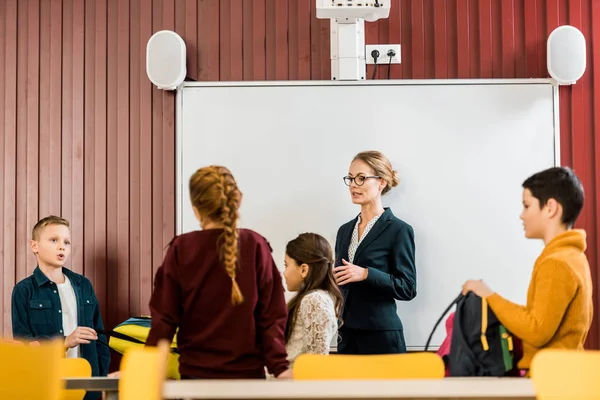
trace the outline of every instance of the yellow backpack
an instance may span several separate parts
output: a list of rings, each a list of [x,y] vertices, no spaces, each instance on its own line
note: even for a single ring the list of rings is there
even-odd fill
[[[120,324],[111,331],[98,332],[109,336],[109,347],[118,353],[122,354],[129,348],[137,346],[144,346],[148,336],[151,326],[151,318],[148,316],[142,316],[131,318]],[[179,354],[177,348],[177,332],[171,344],[171,351],[169,355],[167,367],[167,378],[180,380],[179,367]]]

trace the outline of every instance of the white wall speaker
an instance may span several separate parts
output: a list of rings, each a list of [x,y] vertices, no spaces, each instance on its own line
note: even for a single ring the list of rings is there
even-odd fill
[[[175,90],[185,80],[186,74],[186,48],[185,43],[181,37],[175,32],[167,30],[162,30],[152,35],[147,44],[146,61],[147,74],[150,81],[160,89],[169,90]]]
[[[547,43],[547,65],[548,71],[551,77],[556,80],[559,85],[571,85],[581,78],[585,71],[586,67],[586,43],[585,38],[581,31],[574,27],[569,25],[558,26],[549,36]]]

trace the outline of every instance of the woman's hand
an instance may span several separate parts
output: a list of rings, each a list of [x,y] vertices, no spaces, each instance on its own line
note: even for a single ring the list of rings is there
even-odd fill
[[[482,280],[469,280],[463,285],[462,290],[463,288],[462,294],[465,295],[469,292],[472,292],[478,296],[482,298],[486,298],[494,293]]]
[[[335,279],[338,285],[342,285],[353,282],[357,282],[362,281],[366,279],[368,275],[368,269],[360,267],[356,265],[352,264],[345,260],[342,260],[343,266],[338,266],[333,269]]]

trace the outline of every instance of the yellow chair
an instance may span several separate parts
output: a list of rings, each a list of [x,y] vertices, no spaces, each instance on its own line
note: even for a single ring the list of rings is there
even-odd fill
[[[119,400],[136,400],[140,399],[149,400],[158,400],[162,398],[162,384],[166,377],[167,361],[170,350],[170,344],[165,340],[161,340],[156,347],[132,347],[125,351],[121,363],[119,385]]]
[[[63,358],[61,361],[61,378],[89,378],[92,374],[91,366],[87,360],[82,358]],[[73,389],[69,390],[63,389],[60,395],[60,400],[79,400],[83,399],[87,391],[83,389]]]
[[[405,354],[371,355],[341,355],[337,354],[327,355],[305,354],[299,356],[295,361],[293,367],[293,376],[295,380],[386,380],[409,379],[443,379],[445,373],[444,364],[441,358],[433,353],[409,353]]]
[[[46,342],[36,346],[32,346],[21,343],[11,342],[0,342],[0,399],[9,399],[32,400],[36,399],[59,400],[59,394],[63,386],[60,374],[60,363],[64,353],[63,340],[56,341]]]
[[[538,400],[600,400],[600,351],[584,351],[548,349],[539,352],[534,356],[531,366],[531,377]]]

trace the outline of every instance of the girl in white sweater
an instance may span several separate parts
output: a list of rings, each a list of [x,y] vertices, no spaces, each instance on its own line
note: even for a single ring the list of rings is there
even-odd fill
[[[286,348],[291,365],[300,354],[306,353],[319,354],[328,354],[330,345],[337,330],[342,306],[343,298],[338,288],[333,275],[333,253],[330,245],[324,237],[313,233],[304,233],[288,243],[286,247],[284,275],[288,290],[297,293],[288,303],[288,317],[285,335],[286,339]]]

